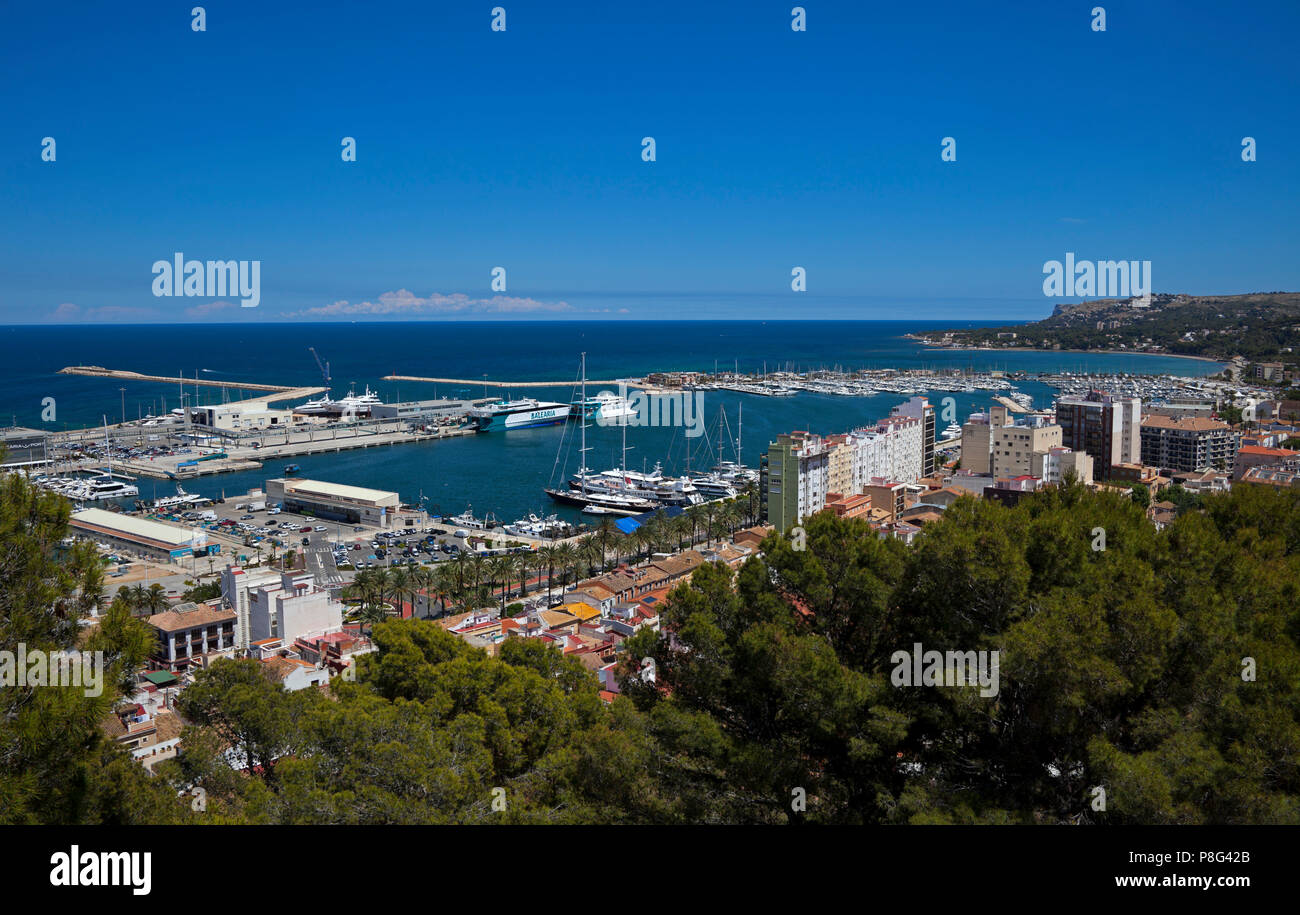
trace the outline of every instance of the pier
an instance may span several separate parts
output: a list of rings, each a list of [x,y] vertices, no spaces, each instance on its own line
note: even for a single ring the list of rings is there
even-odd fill
[[[261,402],[308,397],[328,391],[323,387],[299,387],[258,383],[172,376],[157,376],[122,370],[109,369],[99,366],[68,366],[59,370],[58,374],[74,375],[132,381],[174,384],[187,386],[196,385],[241,390],[269,392],[275,396],[250,398],[249,402]]]
[[[570,387],[577,387],[581,382],[577,379],[562,381],[494,381],[483,378],[475,379],[467,379],[397,375],[383,376],[383,381],[401,381],[472,386],[477,385],[502,388]],[[595,385],[606,385],[631,384],[634,379],[608,380],[599,380],[587,379],[586,383],[589,387]]]

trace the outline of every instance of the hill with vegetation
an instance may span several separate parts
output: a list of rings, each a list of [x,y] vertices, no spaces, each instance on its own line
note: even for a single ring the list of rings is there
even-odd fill
[[[1300,348],[1300,293],[1270,292],[1223,296],[1152,295],[1148,303],[1131,299],[1101,299],[1069,304],[1058,304],[1049,318],[1027,324],[940,331],[925,334],[923,338],[936,345],[987,347],[1024,347],[1073,350],[1120,350],[1206,357],[1223,361],[1239,355],[1251,361],[1294,361]]]

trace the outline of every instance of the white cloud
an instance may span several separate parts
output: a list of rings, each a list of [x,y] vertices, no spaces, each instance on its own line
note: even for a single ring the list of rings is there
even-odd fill
[[[353,303],[343,300],[293,313],[287,317],[342,317],[362,315],[467,315],[545,313],[559,313],[573,311],[572,306],[565,302],[542,302],[535,299],[499,295],[488,298],[472,298],[462,293],[447,295],[435,293],[421,298],[405,288],[380,295],[377,300]]]

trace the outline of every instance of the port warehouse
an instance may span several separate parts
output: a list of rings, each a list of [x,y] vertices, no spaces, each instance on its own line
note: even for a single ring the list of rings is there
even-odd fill
[[[287,425],[292,422],[292,411],[285,409],[271,409],[266,401],[244,401],[219,405],[190,407],[190,417],[194,423],[217,430],[237,430],[241,429],[258,430]]]
[[[268,501],[281,504],[284,510],[328,520],[388,528],[392,517],[400,506],[399,495],[395,493],[347,485],[304,479],[279,478],[266,480],[266,496]]]
[[[307,414],[288,409],[271,408],[264,402],[242,402],[190,408],[188,417],[195,429],[204,430],[237,440],[247,435],[255,436],[268,431],[297,430],[340,420],[348,426],[376,425],[397,420],[415,423],[461,418],[473,407],[486,401],[442,399],[371,405],[363,412],[345,416],[339,413]]]
[[[70,523],[73,529],[78,533],[117,549],[131,550],[161,559],[179,559],[191,556],[209,547],[206,532],[200,529],[182,528],[146,519],[94,508],[88,508],[72,513]]]

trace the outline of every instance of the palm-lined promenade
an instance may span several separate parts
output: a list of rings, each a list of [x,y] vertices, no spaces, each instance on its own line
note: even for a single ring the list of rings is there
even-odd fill
[[[440,617],[469,610],[496,607],[504,617],[512,603],[538,599],[544,592],[546,608],[573,583],[627,564],[647,563],[657,553],[677,554],[701,544],[708,547],[759,521],[758,491],[752,485],[735,498],[691,506],[673,517],[657,511],[631,533],[622,533],[612,519],[604,518],[592,532],[530,551],[493,556],[464,551],[435,567],[417,566],[359,570],[342,594],[350,604],[347,621],[367,628],[392,617]]]

